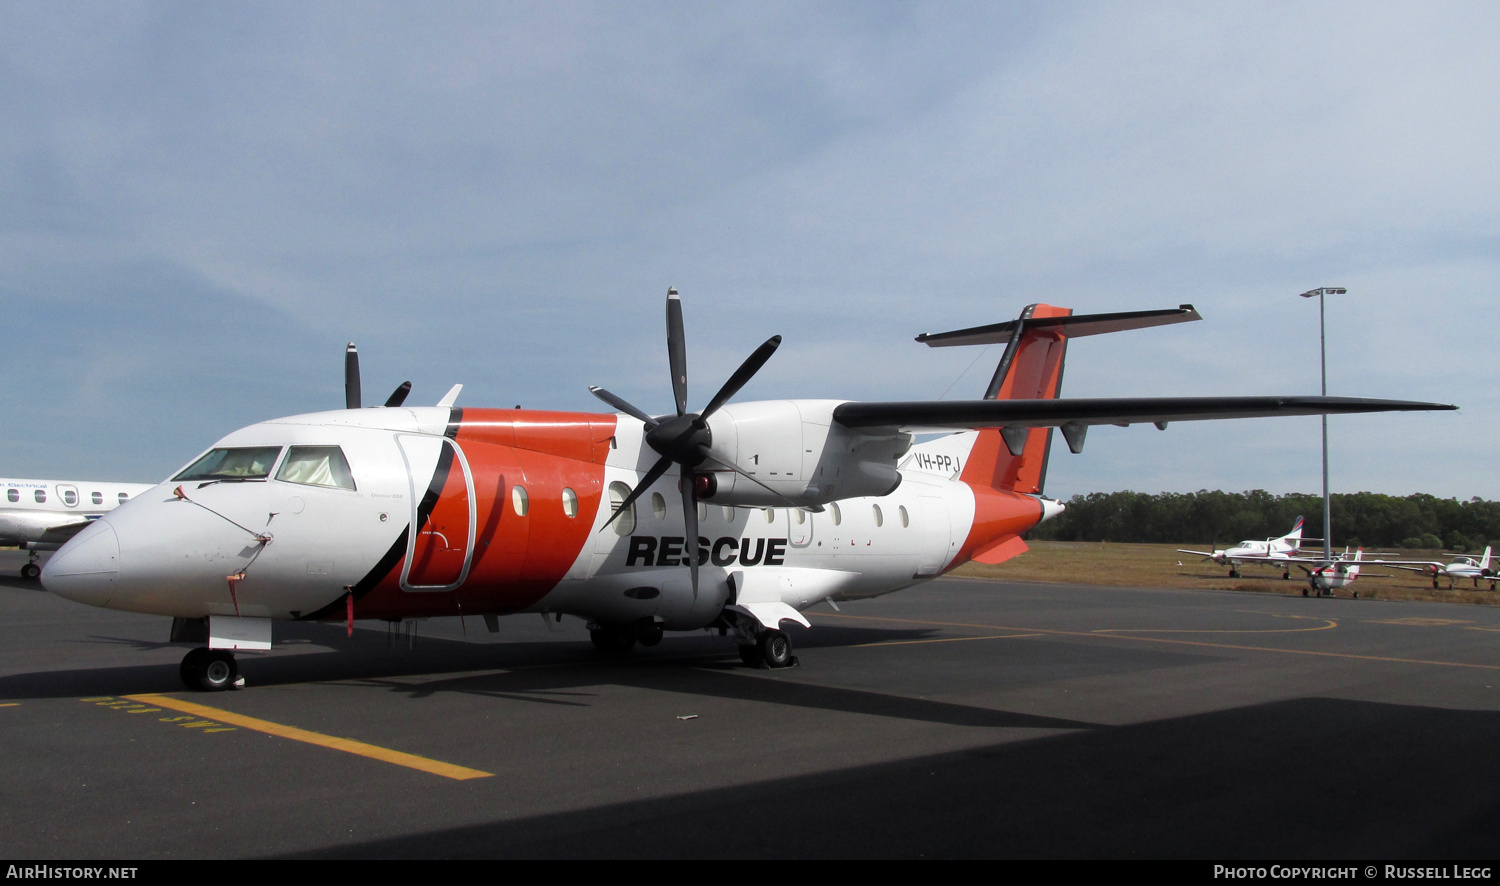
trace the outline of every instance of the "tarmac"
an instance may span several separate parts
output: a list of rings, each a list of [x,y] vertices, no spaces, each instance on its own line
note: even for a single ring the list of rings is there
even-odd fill
[[[413,858],[964,858],[1280,860],[1493,858],[1500,843],[1500,608],[1202,591],[942,579],[883,598],[809,609],[813,629],[791,628],[799,667],[769,671],[744,667],[729,640],[704,633],[670,635],[658,646],[613,658],[593,649],[582,621],[509,616],[492,635],[479,618],[368,625],[277,624],[273,651],[239,657],[246,688],[217,694],[186,691],[177,674],[185,646],[167,643],[169,619],[85,607],[54,597],[17,575],[25,554],[0,550],[0,853],[10,859]]]

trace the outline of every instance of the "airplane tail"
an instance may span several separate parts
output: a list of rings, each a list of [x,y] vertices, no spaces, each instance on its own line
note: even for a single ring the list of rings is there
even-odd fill
[[[1486,572],[1490,569],[1491,547],[1487,546],[1484,550],[1482,558],[1479,564],[1479,568],[1482,572]]]
[[[1015,321],[917,337],[917,341],[936,347],[1005,343],[1006,347],[983,399],[1028,400],[1055,399],[1060,395],[1067,342],[1072,338],[1200,319],[1191,304],[1174,309],[1074,316],[1071,309],[1035,303],[1025,308]],[[960,478],[968,483],[1010,492],[1042,494],[1053,431],[1051,427],[1003,427],[978,430]],[[1081,424],[1060,427],[1072,453],[1081,452],[1087,427]]]
[[[1362,547],[1357,549],[1356,553],[1353,559],[1354,564],[1349,567],[1346,573],[1348,580],[1351,581],[1357,577],[1361,568],[1359,564],[1362,558],[1363,551]]]
[[[1276,540],[1287,544],[1294,548],[1300,547],[1304,523],[1304,517],[1300,514],[1297,518],[1293,527],[1287,534]]]

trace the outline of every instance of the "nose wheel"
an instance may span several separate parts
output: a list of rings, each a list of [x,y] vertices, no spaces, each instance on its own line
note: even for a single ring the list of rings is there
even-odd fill
[[[32,561],[22,566],[20,573],[23,579],[30,580],[38,580],[41,570],[39,566]]]
[[[241,687],[245,684],[239,674],[237,664],[233,654],[225,650],[215,650],[201,647],[189,651],[180,664],[179,672],[184,683],[188,688],[201,691],[222,691]]]

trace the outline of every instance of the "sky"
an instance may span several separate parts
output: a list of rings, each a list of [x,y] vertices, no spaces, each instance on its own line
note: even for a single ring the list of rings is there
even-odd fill
[[[1297,294],[1322,285],[1349,289],[1326,300],[1329,394],[1458,403],[1460,412],[1336,417],[1329,421],[1332,490],[1500,499],[1496,321],[1500,274],[1500,5],[1489,3],[516,2],[0,2],[0,476],[158,482],[233,429],[273,417],[341,407],[343,346],[359,343],[366,403],[411,379],[411,404],[429,405],[463,382],[459,405],[607,411],[586,389],[600,384],[652,413],[671,410],[662,302],[669,285],[683,294],[692,404],[700,407],[759,342],[780,333],[784,345],[738,398],[951,399],[981,396],[1000,349],[926,349],[914,335],[1007,320],[1035,301],[1090,313],[1196,305],[1203,322],[1082,339],[1069,348],[1065,396],[1316,394],[1319,388],[1319,305]],[[1060,498],[1097,491],[1321,490],[1320,421],[1309,417],[1094,429],[1077,457],[1056,440],[1046,491]]]

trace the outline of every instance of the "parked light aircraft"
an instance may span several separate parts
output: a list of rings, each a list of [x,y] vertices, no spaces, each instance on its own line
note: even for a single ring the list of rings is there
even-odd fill
[[[1482,579],[1489,581],[1493,591],[1500,580],[1500,576],[1491,565],[1491,547],[1487,546],[1480,558],[1461,556],[1448,563],[1437,561],[1390,561],[1383,564],[1397,568],[1424,572],[1431,575],[1433,588],[1438,589],[1440,577],[1447,576],[1449,580],[1449,590],[1453,588],[1454,579],[1472,579],[1476,589]]]
[[[210,691],[236,685],[236,650],[269,649],[273,619],[353,622],[481,614],[494,631],[498,615],[526,612],[585,618],[595,645],[617,652],[660,642],[664,632],[707,629],[733,637],[746,664],[779,667],[795,663],[784,621],[810,625],[801,612],[816,604],[877,596],[928,580],[970,560],[995,564],[1027,550],[1020,534],[1063,509],[1041,495],[1052,428],[1059,429],[1075,454],[1092,425],[1225,418],[1456,408],[1432,403],[1320,397],[1058,399],[1066,345],[1071,338],[1200,319],[1193,307],[1089,316],[1038,303],[1011,322],[917,337],[930,346],[1006,343],[998,366],[981,400],[916,402],[799,400],[729,403],[774,352],[781,337],[763,343],[698,413],[689,410],[686,349],[680,298],[670,289],[667,300],[668,354],[675,408],[663,416],[647,412],[600,388],[590,388],[619,414],[444,407],[353,408],[262,422],[229,434],[164,483],[98,520],[52,556],[41,576],[47,589],[78,602],[173,617],[172,640],[198,644],[181,662],[184,683]],[[957,432],[913,446],[913,433]]]
[[[1357,579],[1362,563],[1363,552],[1361,547],[1351,559],[1347,550],[1331,562],[1326,560],[1310,558],[1302,562],[1317,564],[1313,567],[1301,566],[1308,571],[1309,588],[1318,596],[1331,593],[1333,589],[1347,587]],[[1308,591],[1304,590],[1303,595],[1307,595]]]
[[[1247,564],[1272,565],[1282,569],[1284,579],[1290,579],[1290,559],[1299,553],[1302,540],[1303,517],[1299,515],[1291,531],[1282,537],[1262,540],[1245,540],[1234,546],[1209,552],[1181,549],[1177,552],[1199,555],[1212,560],[1222,566],[1230,566],[1229,578],[1240,578],[1239,566]]]
[[[16,545],[30,552],[30,558],[20,571],[22,578],[37,579],[42,571],[36,562],[40,551],[54,551],[91,522],[141,492],[153,488],[151,484],[110,483],[0,478],[0,487],[5,498],[0,503],[0,545]]]

